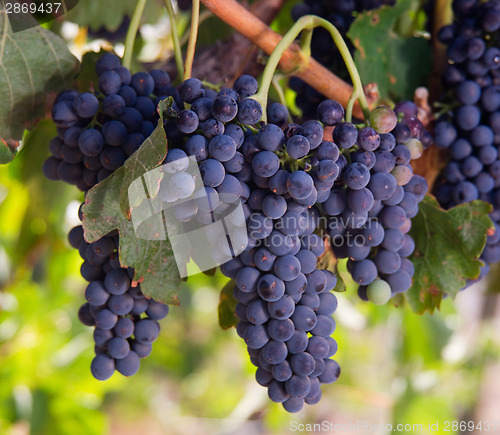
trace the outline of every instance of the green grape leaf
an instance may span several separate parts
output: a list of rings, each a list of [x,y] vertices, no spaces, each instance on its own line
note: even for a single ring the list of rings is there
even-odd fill
[[[397,101],[403,99],[412,99],[414,90],[420,86],[427,86],[432,64],[431,46],[425,38],[412,35],[408,36],[401,36],[398,27],[399,22],[407,16],[412,5],[412,0],[399,0],[394,7],[385,7],[372,11],[367,11],[359,15],[350,27],[348,36],[356,48],[355,57],[355,62],[363,82],[367,84],[373,82],[377,83],[380,95],[385,98],[389,97]]]
[[[102,50],[99,53],[91,51],[84,54],[81,61],[81,68],[76,81],[77,89],[81,92],[88,92],[97,89],[98,85],[98,77],[95,68],[98,59],[104,54],[109,52]]]
[[[104,28],[112,32],[117,30],[122,23],[125,17],[132,17],[137,1],[133,0],[106,1],[84,0],[79,0],[78,5],[67,13],[67,20],[76,23],[81,26],[88,27],[93,31],[97,31]],[[163,8],[164,2],[160,0],[147,0],[142,18],[143,22],[153,22],[158,19]]]
[[[25,129],[35,124],[38,119],[45,116],[48,98],[68,86],[76,74],[78,66],[78,61],[68,50],[64,41],[53,33],[39,26],[13,33],[5,10],[0,10],[0,33],[1,37],[0,50],[0,116],[0,148],[8,144],[12,147],[13,143],[21,139]],[[20,14],[16,18],[20,20],[33,20],[32,17]],[[6,149],[1,149],[2,162],[6,162]]]
[[[16,149],[18,145],[17,141],[13,143],[10,141],[8,142],[1,138],[0,143],[0,164],[5,164],[11,162],[14,158],[16,154]]]
[[[96,241],[114,229],[118,229],[120,236],[120,262],[123,267],[135,267],[134,282],[139,283],[145,295],[159,301],[171,304],[178,304],[178,293],[180,282],[180,277],[169,240],[146,240],[137,236],[131,217],[131,209],[138,204],[129,204],[128,193],[131,182],[153,169],[160,166],[165,157],[167,150],[167,142],[163,126],[163,119],[161,116],[158,125],[152,134],[130,158],[124,164],[111,175],[88,191],[83,209],[83,225],[86,241],[91,242]],[[167,103],[163,101],[160,105],[160,113],[164,110]]]
[[[234,280],[230,280],[223,288],[221,291],[218,309],[219,324],[222,329],[228,329],[234,327],[238,324],[238,320],[235,314],[235,311],[237,303],[236,299],[234,298],[233,291],[235,284]]]
[[[419,213],[412,220],[412,226],[410,234],[414,239],[416,248],[410,259],[414,262],[415,270],[412,287],[406,292],[406,297],[413,310],[418,313],[432,312],[439,307],[444,294],[453,297],[466,285],[466,281],[476,279],[479,275],[482,264],[479,257],[485,245],[487,236],[493,229],[492,220],[487,216],[491,211],[491,205],[479,200],[457,206],[447,210],[442,209],[434,197],[427,195],[419,205]]]

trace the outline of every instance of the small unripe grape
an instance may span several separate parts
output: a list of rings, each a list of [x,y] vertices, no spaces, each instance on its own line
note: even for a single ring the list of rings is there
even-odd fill
[[[405,146],[409,148],[411,155],[411,159],[417,159],[421,157],[423,153],[424,147],[421,141],[415,138],[411,138],[407,143],[406,141]]]
[[[376,305],[382,305],[388,302],[391,297],[391,289],[389,285],[385,280],[377,279],[367,286],[366,293],[367,297],[369,301]]]
[[[371,112],[369,119],[370,125],[380,134],[388,133],[394,129],[397,123],[397,116],[395,112],[387,106],[380,106]]]

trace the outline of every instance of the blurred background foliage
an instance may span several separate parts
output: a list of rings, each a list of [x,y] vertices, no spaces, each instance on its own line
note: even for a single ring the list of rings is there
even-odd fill
[[[343,270],[348,290],[340,295],[334,336],[340,345],[336,358],[342,366],[342,376],[336,384],[323,387],[324,396],[320,403],[291,416],[267,399],[266,390],[254,382],[255,369],[247,357],[245,346],[233,329],[224,332],[218,325],[217,310],[219,294],[226,281],[220,273],[212,277],[196,275],[183,284],[180,307],[172,307],[150,357],[142,361],[140,372],[129,379],[117,374],[103,383],[92,378],[89,367],[93,354],[92,330],[78,322],[77,314],[86,284],[78,272],[82,261],[65,239],[70,228],[79,223],[77,213],[83,194],[61,182],[47,181],[40,170],[48,151],[48,143],[56,134],[54,123],[44,119],[32,132],[26,132],[20,153],[11,164],[0,166],[0,434],[5,435],[183,434],[290,434],[291,422],[347,424],[360,421],[370,424],[423,424],[423,431],[410,429],[403,433],[461,433],[457,431],[444,431],[444,421],[495,420],[500,408],[500,303],[484,282],[474,285],[453,300],[446,299],[435,316],[413,314],[408,307],[374,306],[358,300],[356,289]],[[108,2],[81,1],[75,10],[62,20],[45,25],[63,36],[75,55],[113,45],[120,53],[120,33],[132,3],[123,1],[122,8],[108,8]],[[153,0],[138,38],[136,62],[167,64],[171,55],[171,41],[168,18]],[[229,30],[204,12],[199,38],[205,46],[229,34]],[[290,24],[289,11],[294,2],[288,2],[272,23],[274,29],[286,29]],[[189,14],[180,12],[177,17],[181,34],[189,27]],[[488,284],[491,290],[500,286],[497,272]],[[286,100],[293,101],[293,91],[285,87]],[[439,423],[439,430],[430,432],[428,423]]]

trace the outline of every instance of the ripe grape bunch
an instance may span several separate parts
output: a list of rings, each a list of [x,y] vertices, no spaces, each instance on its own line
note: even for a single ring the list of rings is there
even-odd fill
[[[329,217],[328,226],[332,247],[337,258],[348,258],[347,267],[353,278],[359,285],[358,294],[364,300],[370,300],[377,304],[383,304],[396,294],[410,289],[414,268],[412,263],[407,257],[413,253],[415,246],[413,239],[408,233],[411,227],[411,218],[418,213],[418,205],[427,191],[427,182],[423,177],[413,174],[411,160],[421,157],[427,137],[423,126],[417,117],[417,107],[413,102],[403,101],[395,106],[394,111],[384,107],[376,108],[370,115],[370,125],[359,130],[350,122],[338,123],[333,133],[333,140],[343,151],[341,182],[334,186],[322,204],[323,211]],[[339,121],[331,113],[339,113],[340,107],[324,102],[318,108],[319,118],[328,125]],[[398,123],[397,112],[401,118]],[[349,158],[348,164],[344,156]]]
[[[119,236],[115,233],[110,234],[93,243],[88,243],[84,240],[82,225],[72,228],[68,236],[71,246],[78,249],[84,261],[81,270],[82,275],[89,283],[85,291],[86,302],[79,309],[79,319],[84,325],[95,326],[93,335],[96,355],[91,364],[92,375],[99,380],[106,380],[116,371],[125,376],[131,376],[139,370],[140,359],[150,355],[152,348],[152,343],[157,339],[160,328],[158,321],[168,315],[168,306],[145,297],[139,286],[134,287],[130,285],[134,274],[133,269],[121,268],[118,256]]]
[[[305,172],[280,169],[280,154],[283,160],[286,152],[289,170],[322,141],[323,129],[317,121],[301,127],[292,126],[286,131],[291,135],[284,150],[285,134],[281,128],[287,117],[286,108],[278,104],[270,105],[268,115],[276,123],[262,124],[256,134],[240,125],[256,124],[261,119],[262,109],[259,103],[249,97],[257,92],[257,81],[251,76],[243,76],[236,80],[233,88],[224,88],[211,99],[198,79],[190,79],[180,84],[179,91],[182,101],[191,104],[191,108],[180,112],[177,118],[175,135],[196,133],[179,142],[179,148],[170,148],[165,163],[179,162],[179,169],[187,156],[194,156],[198,162],[206,194],[204,200],[181,203],[174,211],[175,217],[183,222],[197,221],[202,224],[211,224],[238,198],[242,202],[248,229],[241,243],[248,246],[242,254],[222,265],[221,270],[227,276],[235,280],[234,295],[238,302],[236,314],[240,321],[237,330],[247,344],[252,362],[258,366],[257,381],[268,388],[270,399],[282,403],[286,410],[296,413],[305,403],[316,404],[321,397],[320,383],[332,383],[338,378],[340,371],[338,364],[329,358],[337,351],[336,342],[330,337],[336,327],[332,317],[337,305],[336,297],[329,292],[335,287],[337,279],[333,272],[316,269],[317,258],[325,251],[322,239],[314,233],[320,213],[313,207],[317,198],[317,191],[312,182],[303,187],[303,179],[313,179]],[[334,162],[326,158],[324,171],[333,170],[328,176],[332,181],[338,173]],[[159,195],[167,201],[172,189],[161,186]],[[292,192],[288,202],[283,195],[288,189]]]
[[[51,155],[44,164],[44,173],[50,180],[60,179],[86,191],[118,169],[152,132],[157,118],[156,107],[156,97],[151,95],[153,91],[161,95],[168,95],[170,80],[166,73],[159,70],[131,75],[116,55],[106,54],[100,58],[96,65],[96,71],[99,77],[99,92],[87,92],[80,94],[74,90],[64,91],[56,99],[52,112],[53,119],[57,126],[58,136],[51,141],[50,147]],[[121,268],[118,254],[119,237],[116,231],[93,243],[87,243],[83,236],[83,229],[81,225],[71,229],[68,237],[71,246],[78,250],[84,261],[81,267],[81,274],[89,283],[85,292],[86,301],[79,310],[79,317],[82,323],[89,326],[94,326],[95,356],[91,364],[91,372],[96,379],[107,380],[116,370],[127,377],[136,374],[140,365],[140,359],[149,355],[160,330],[158,321],[168,315],[168,306],[145,297],[139,286],[132,286],[133,269]]]
[[[383,304],[393,295],[408,289],[414,269],[409,259],[414,243],[407,233],[427,186],[424,179],[413,174],[410,161],[420,156],[427,138],[413,103],[403,102],[395,107],[401,119],[386,106],[375,110],[363,126],[344,121],[345,111],[339,103],[329,99],[317,106],[317,120],[287,124],[287,108],[276,102],[267,107],[268,123],[260,122],[264,109],[252,96],[258,92],[258,82],[247,74],[237,79],[233,86],[214,91],[195,78],[186,79],[175,89],[164,72],[138,73],[130,76],[115,55],[107,54],[95,65],[99,76],[99,92],[79,94],[67,90],[56,99],[53,112],[59,135],[51,144],[52,155],[45,164],[47,177],[71,182],[85,191],[112,173],[141,145],[157,121],[156,104],[162,97],[173,96],[172,110],[163,124],[170,148],[163,163],[172,168],[172,176],[160,183],[159,198],[174,205],[172,218],[183,224],[208,225],[225,216],[238,203],[242,204],[243,216],[234,216],[235,224],[246,223],[245,233],[232,240],[233,248],[245,248],[239,256],[222,248],[212,253],[223,274],[233,280],[238,333],[245,342],[260,385],[267,387],[269,397],[290,412],[298,412],[305,403],[313,405],[321,399],[321,384],[336,382],[341,368],[331,357],[338,351],[333,337],[337,299],[332,292],[337,284],[337,274],[318,268],[318,259],[325,251],[325,237],[329,237],[337,258],[349,257],[348,265],[353,277],[360,285],[360,297]],[[121,268],[118,256],[119,239],[116,231],[92,244],[85,242],[81,225],[70,232],[70,243],[83,255],[82,276],[89,281],[80,315],[83,324],[95,326],[96,355],[90,367],[96,379],[107,379],[116,370],[128,377],[139,369],[139,358],[147,356],[159,332],[159,320],[167,315],[169,307],[144,296],[139,287],[132,287],[133,269]],[[193,201],[175,202],[194,194],[196,181],[186,170],[189,157],[196,159],[205,195]],[[224,234],[212,233],[207,227],[207,237],[217,246]],[[81,160],[67,161],[67,147],[82,155]],[[361,234],[362,244],[351,246],[347,240]],[[336,127],[329,138],[324,126]]]
[[[256,377],[258,383],[268,388],[268,395],[272,401],[282,403],[285,410],[297,413],[305,403],[312,405],[321,399],[321,384],[335,382],[340,374],[340,366],[331,357],[337,352],[337,343],[331,336],[336,327],[332,315],[337,307],[337,299],[331,292],[337,284],[337,276],[330,271],[317,269],[317,259],[325,251],[323,239],[316,233],[320,220],[320,212],[315,206],[320,195],[325,196],[325,191],[320,191],[311,175],[303,169],[312,167],[308,155],[323,144],[332,153],[314,161],[317,172],[323,181],[323,188],[337,178],[339,170],[334,160],[339,154],[334,143],[323,143],[323,127],[315,120],[302,125],[290,124],[284,132],[275,124],[264,124],[256,135],[247,137],[241,148],[249,170],[236,175],[244,178],[250,193],[244,204],[246,210],[249,243],[246,250],[238,257],[221,266],[221,271],[235,281],[234,294],[237,301],[236,312],[238,318],[237,333],[245,340],[252,363],[257,366]]]
[[[332,317],[338,303],[331,292],[336,284],[336,276],[330,271],[317,269],[317,259],[324,251],[323,238],[317,234],[322,214],[319,208],[323,204],[323,213],[331,218],[346,216],[356,217],[350,208],[359,203],[364,209],[364,221],[370,214],[370,222],[376,224],[376,218],[384,207],[388,208],[386,223],[377,227],[368,244],[360,249],[356,264],[359,273],[372,272],[371,260],[361,261],[369,255],[383,257],[387,251],[395,259],[392,269],[384,268],[385,260],[378,261],[389,284],[381,280],[376,281],[369,292],[374,302],[383,303],[393,294],[407,290],[413,273],[411,262],[405,258],[413,251],[413,241],[406,233],[427,188],[425,180],[412,174],[410,159],[419,157],[424,147],[420,139],[426,137],[423,127],[416,117],[416,106],[408,102],[401,103],[396,109],[404,116],[399,124],[393,111],[383,109],[373,114],[373,124],[385,133],[381,135],[369,126],[359,132],[352,123],[340,123],[344,116],[344,109],[335,101],[325,101],[317,110],[323,125],[336,126],[333,141],[323,141],[324,129],[319,121],[311,120],[301,125],[291,124],[283,131],[279,125],[271,123],[261,125],[257,133],[243,132],[233,120],[241,119],[236,91],[242,94],[241,83],[247,83],[248,97],[257,92],[257,82],[246,76],[236,80],[234,91],[223,89],[214,100],[211,112],[215,119],[203,120],[204,126],[180,148],[169,150],[166,161],[174,161],[190,155],[197,158],[208,198],[209,210],[192,202],[189,212],[180,214],[188,220],[195,219],[201,223],[212,222],[219,207],[226,208],[224,196],[240,197],[245,213],[248,230],[248,247],[242,254],[221,266],[221,272],[234,280],[234,295],[237,301],[236,314],[239,320],[237,332],[246,342],[251,360],[257,366],[256,379],[262,385],[268,387],[268,394],[273,401],[281,402],[288,412],[297,412],[305,403],[314,404],[321,398],[320,384],[333,382],[339,377],[340,367],[331,358],[338,348],[331,335],[336,327]],[[365,200],[370,194],[363,191],[360,199],[356,197],[363,186],[356,186],[349,176],[350,167],[345,156],[360,161],[355,168],[365,166],[369,179],[370,169],[377,163],[374,175],[377,199]],[[196,111],[203,96],[201,83],[191,79],[180,86],[181,95],[189,99]],[[233,111],[216,112],[227,94],[233,95]],[[343,192],[345,202],[339,211],[332,208],[338,192]],[[216,137],[205,127],[216,124],[218,128]],[[177,128],[185,129],[183,118],[178,118]],[[371,249],[385,241],[385,245],[376,252]],[[344,228],[351,233],[359,228]],[[198,90],[197,95],[191,95],[193,88]],[[261,109],[253,103],[258,114]],[[336,142],[342,147],[342,155]]]
[[[442,77],[443,83],[448,92],[447,98],[441,102],[451,109],[443,114],[437,121],[434,128],[435,144],[447,152],[449,160],[435,189],[436,197],[443,207],[448,208],[477,199],[485,201],[493,205],[493,211],[490,215],[496,229],[487,239],[487,243],[481,255],[484,265],[481,270],[480,279],[487,274],[490,264],[500,261],[500,160],[497,147],[500,143],[500,95],[498,87],[500,80],[500,50],[496,44],[500,35],[500,4],[495,1],[481,3],[473,0],[454,0],[452,4],[455,17],[453,24],[443,27],[438,34],[440,41],[447,46],[449,64]]]
[[[98,91],[80,93],[75,90],[64,91],[57,96],[52,111],[52,117],[57,127],[57,136],[50,143],[51,156],[47,159],[43,167],[45,176],[52,180],[61,180],[77,186],[81,191],[86,191],[121,167],[127,158],[134,153],[155,128],[158,118],[156,108],[159,100],[175,93],[175,88],[170,85],[170,78],[167,73],[161,70],[154,70],[149,73],[141,72],[131,75],[128,69],[122,66],[120,58],[111,54],[104,54],[95,65],[98,78]]]

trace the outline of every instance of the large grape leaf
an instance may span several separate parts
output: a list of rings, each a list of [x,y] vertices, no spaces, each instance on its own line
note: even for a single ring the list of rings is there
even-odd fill
[[[128,200],[128,189],[132,181],[160,165],[164,159],[167,151],[167,142],[163,126],[163,118],[159,119],[158,125],[152,134],[126,162],[110,176],[88,191],[83,209],[83,224],[85,239],[89,242],[96,241],[114,229],[118,229],[120,236],[120,263],[125,267],[135,267],[134,281],[141,283],[141,287],[145,295],[169,304],[178,304],[177,296],[180,283],[180,278],[169,240],[147,240],[137,237],[130,215],[130,208]]]
[[[123,0],[107,1],[85,0],[79,0],[78,5],[67,14],[67,19],[81,26],[90,28],[97,31],[101,28],[105,28],[110,31],[114,31],[118,29],[125,16],[131,17],[138,0]],[[143,16],[144,22],[154,22],[160,16],[164,3],[162,0],[147,0]]]
[[[389,97],[395,100],[412,99],[414,90],[420,86],[427,86],[432,64],[432,55],[429,41],[422,37],[412,36],[403,36],[399,35],[398,20],[406,16],[412,6],[412,0],[399,0],[394,7],[384,7],[378,10],[364,12],[358,16],[351,26],[348,35],[356,48],[355,62],[364,84],[376,82],[382,97]]]
[[[2,147],[8,144],[21,139],[24,129],[34,125],[38,119],[44,116],[46,109],[47,97],[67,87],[75,75],[78,67],[78,61],[68,50],[63,40],[53,33],[39,26],[22,31],[13,33],[5,10],[0,10],[0,139]],[[21,16],[17,19],[34,20],[29,16]]]
[[[415,241],[416,248],[411,258],[415,267],[415,272],[412,286],[406,293],[407,300],[414,311],[420,313],[427,311],[432,312],[439,307],[444,294],[453,297],[466,285],[466,281],[476,279],[479,275],[482,264],[479,257],[485,245],[488,233],[492,231],[493,225],[488,215],[491,211],[491,207],[488,203],[478,200],[454,207],[446,211],[441,208],[434,197],[427,195],[419,206],[419,213],[412,220],[412,228],[410,233]]]

